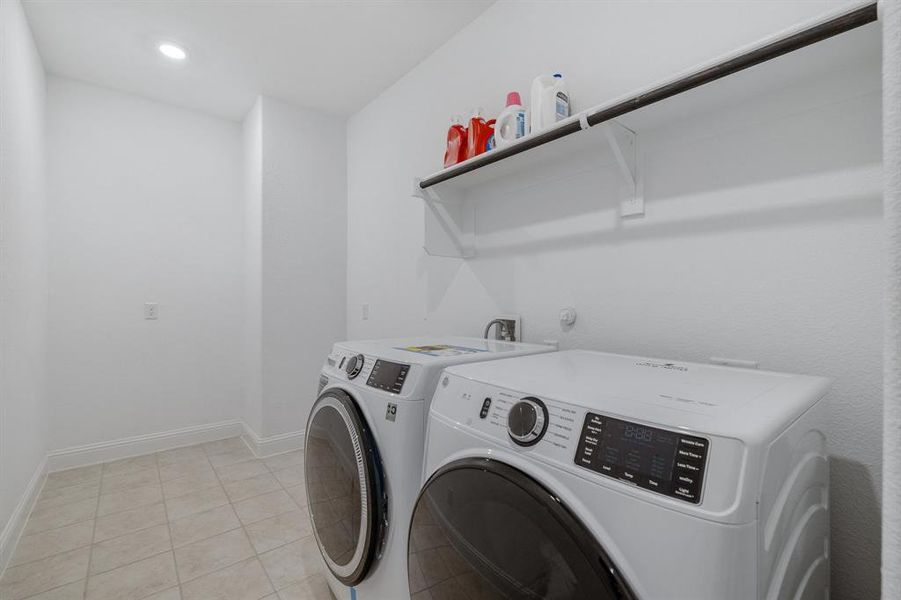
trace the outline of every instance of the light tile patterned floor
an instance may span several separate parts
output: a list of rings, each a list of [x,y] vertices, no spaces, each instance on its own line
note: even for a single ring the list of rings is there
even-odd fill
[[[257,461],[239,437],[50,474],[27,523],[11,563],[0,580],[0,600],[331,600],[310,524],[305,491],[302,450]]]

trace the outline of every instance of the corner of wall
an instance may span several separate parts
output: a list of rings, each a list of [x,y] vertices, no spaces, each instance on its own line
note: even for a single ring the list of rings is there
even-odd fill
[[[245,443],[257,458],[265,458],[284,453],[296,450],[300,450],[304,448],[305,431],[296,431],[265,437],[260,436],[257,432],[246,423],[243,423],[243,429],[242,438]]]
[[[259,95],[243,121],[244,181],[244,203],[245,209],[244,232],[244,339],[243,420],[253,431],[262,433],[263,424],[262,409],[262,366],[261,362],[262,294],[261,282],[262,244],[262,106],[263,98]]]
[[[4,233],[0,242],[0,297],[0,397],[0,530],[0,570],[5,567],[40,488],[45,469],[49,435],[48,431],[49,413],[47,405],[47,280],[46,87],[46,75],[20,0],[4,0],[0,5],[0,72],[3,100],[0,104],[0,153],[4,157],[0,166],[0,197],[4,198],[0,221]]]
[[[343,337],[346,329],[346,140],[344,119],[260,95],[244,121],[245,157],[245,249],[246,361],[244,419],[250,429],[246,437],[258,453],[268,454],[301,437],[322,360],[334,342]]]
[[[47,459],[45,458],[38,465],[28,482],[20,499],[0,533],[0,576],[4,572],[10,561],[32,510],[43,486],[47,472]]]

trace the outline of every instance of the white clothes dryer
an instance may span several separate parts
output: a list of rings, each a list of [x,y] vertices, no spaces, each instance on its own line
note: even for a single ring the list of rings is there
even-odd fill
[[[430,411],[423,486],[414,510],[408,549],[408,578],[413,600],[456,599],[639,600],[687,600],[828,599],[829,577],[829,493],[823,397],[830,383],[822,378],[583,351],[564,352],[447,368],[437,389]]]

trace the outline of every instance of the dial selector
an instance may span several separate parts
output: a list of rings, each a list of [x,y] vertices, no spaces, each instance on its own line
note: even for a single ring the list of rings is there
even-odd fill
[[[365,359],[362,354],[357,354],[357,355],[349,357],[345,366],[345,371],[349,379],[353,379],[359,375],[363,367]]]
[[[546,432],[549,418],[547,408],[541,400],[533,397],[526,397],[517,402],[510,410],[507,417],[508,434],[515,443],[522,446],[530,446],[536,444]]]

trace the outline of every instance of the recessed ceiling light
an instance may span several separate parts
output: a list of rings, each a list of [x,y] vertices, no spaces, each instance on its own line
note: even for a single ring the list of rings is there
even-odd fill
[[[176,45],[169,43],[163,43],[158,46],[159,51],[165,56],[173,60],[181,61],[186,59],[187,55],[186,51],[182,48]]]

